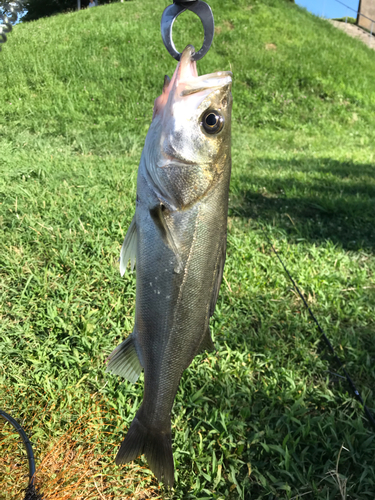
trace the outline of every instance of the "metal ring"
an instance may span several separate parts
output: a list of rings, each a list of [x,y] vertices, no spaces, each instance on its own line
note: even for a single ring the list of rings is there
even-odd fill
[[[10,4],[6,2],[2,6],[5,13],[0,16],[0,51],[1,49],[1,44],[4,44],[7,40],[6,33],[10,33],[12,31],[13,27],[11,23],[16,21],[18,17],[18,13],[19,15],[25,7],[24,4],[25,0],[15,0]]]
[[[172,35],[172,29],[175,19],[186,10],[189,10],[193,12],[201,19],[204,30],[204,40],[201,49],[192,56],[193,61],[197,61],[203,58],[210,48],[214,37],[214,20],[212,11],[209,5],[201,0],[195,1],[187,0],[189,1],[179,4],[180,3],[175,3],[169,6],[164,10],[161,21],[161,33],[164,44],[170,54],[179,62],[181,55],[177,50],[173,42]]]

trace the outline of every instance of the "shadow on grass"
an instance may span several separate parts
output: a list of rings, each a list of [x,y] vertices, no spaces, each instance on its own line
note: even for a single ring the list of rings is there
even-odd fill
[[[375,165],[336,161],[331,159],[304,158],[291,160],[257,159],[250,165],[247,174],[234,172],[231,188],[230,215],[254,219],[283,229],[291,239],[315,242],[330,240],[348,250],[366,249],[371,251],[375,250],[375,229],[374,225],[375,205]]]

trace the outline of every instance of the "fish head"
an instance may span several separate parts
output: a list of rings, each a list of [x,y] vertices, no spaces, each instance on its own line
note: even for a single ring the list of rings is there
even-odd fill
[[[219,72],[198,77],[196,63],[192,58],[195,47],[187,46],[183,52],[172,79],[165,78],[163,92],[155,101],[153,120],[146,139],[145,148],[147,153],[149,174],[165,197],[169,196],[178,207],[183,208],[201,197],[229,170],[230,174],[231,117],[232,99],[231,91],[232,72]]]

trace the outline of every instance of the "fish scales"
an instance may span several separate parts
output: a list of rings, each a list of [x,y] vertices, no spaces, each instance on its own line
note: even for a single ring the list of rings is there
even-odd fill
[[[162,94],[155,102],[153,121],[148,132],[138,171],[136,212],[122,247],[120,269],[123,274],[129,259],[137,264],[135,322],[132,334],[110,354],[107,370],[135,382],[142,368],[144,369],[144,399],[116,456],[116,463],[125,463],[144,453],[151,469],[158,479],[172,487],[174,478],[171,430],[171,412],[182,373],[200,351],[213,349],[208,322],[214,310],[222,277],[225,258],[228,197],[231,165],[230,150],[231,92],[231,73],[223,72],[198,77],[192,57],[195,48],[186,46],[172,80],[166,79]]]

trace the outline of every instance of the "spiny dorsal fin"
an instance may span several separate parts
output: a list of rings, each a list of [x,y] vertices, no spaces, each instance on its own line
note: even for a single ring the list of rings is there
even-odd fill
[[[216,268],[216,276],[214,285],[212,293],[210,308],[210,317],[213,315],[218,297],[220,287],[223,277],[223,273],[226,256],[227,234],[225,234],[223,238],[217,259]]]

